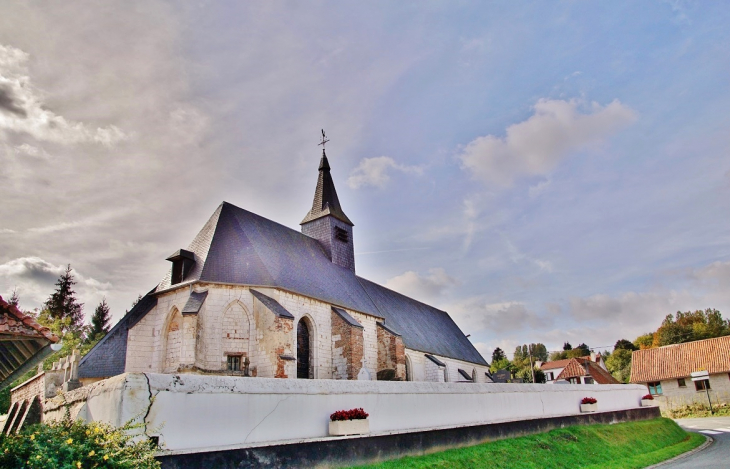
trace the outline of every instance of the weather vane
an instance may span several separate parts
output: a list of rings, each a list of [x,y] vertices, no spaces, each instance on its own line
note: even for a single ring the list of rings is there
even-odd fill
[[[324,155],[325,145],[326,143],[330,141],[330,140],[326,138],[325,132],[322,128],[321,132],[322,134],[322,139],[318,146],[321,145],[323,148],[323,153]]]

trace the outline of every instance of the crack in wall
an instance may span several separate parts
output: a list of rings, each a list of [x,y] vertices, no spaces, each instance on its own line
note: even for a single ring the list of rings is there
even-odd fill
[[[265,416],[261,420],[256,426],[249,431],[244,440],[244,443],[247,442],[249,436],[271,415],[276,411],[281,403],[289,399],[290,396],[286,396],[285,398],[277,402],[276,406]]]

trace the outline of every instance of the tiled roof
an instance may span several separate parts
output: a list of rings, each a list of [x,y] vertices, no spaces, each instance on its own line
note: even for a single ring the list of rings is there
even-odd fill
[[[0,389],[9,384],[41,360],[51,352],[49,345],[58,342],[59,338],[51,332],[49,328],[40,325],[30,316],[23,313],[14,305],[9,304],[0,297]]]
[[[290,319],[294,319],[296,317],[287,310],[279,303],[275,300],[251,288],[252,295],[264,305],[268,309],[277,316]]]
[[[196,264],[183,282],[197,281],[279,288],[344,308],[384,319],[387,326],[401,335],[405,346],[411,349],[446,357],[486,365],[487,363],[446,312],[417,301],[357,276],[349,269],[333,264],[318,241],[299,232],[225,202],[215,212],[188,248],[196,256]],[[169,272],[158,287],[157,292],[170,288]]]
[[[332,307],[331,309],[349,325],[357,328],[364,329],[364,327],[355,319],[348,313],[344,310],[340,308]]]
[[[559,368],[563,368],[573,359],[571,358],[567,358],[569,359],[565,359],[548,362],[542,364],[540,368],[542,369],[540,370],[549,370]]]
[[[59,338],[52,333],[50,329],[37,323],[34,318],[21,312],[17,307],[8,303],[0,296],[0,334],[7,336],[45,339],[54,343],[58,342]]]
[[[685,377],[689,377],[692,372],[705,370],[712,374],[730,372],[730,336],[721,337],[636,351],[632,354],[631,383],[643,383]]]
[[[560,380],[578,377],[581,376],[590,376],[599,384],[620,384],[609,372],[605,370],[599,365],[586,357],[578,358],[567,359],[567,363],[562,371],[555,379]]]

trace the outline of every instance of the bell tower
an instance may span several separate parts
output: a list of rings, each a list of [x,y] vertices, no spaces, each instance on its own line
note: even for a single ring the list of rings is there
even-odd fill
[[[345,214],[341,208],[330,171],[330,168],[324,147],[327,140],[323,129],[321,143],[323,150],[318,170],[319,174],[312,207],[310,211],[300,224],[302,233],[319,241],[324,248],[330,259],[335,264],[355,272],[353,233],[353,224]]]

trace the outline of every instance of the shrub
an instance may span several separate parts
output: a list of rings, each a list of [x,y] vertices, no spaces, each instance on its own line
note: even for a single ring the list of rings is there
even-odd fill
[[[642,400],[652,400],[654,399],[652,395],[650,394],[648,394],[644,396],[643,395]]]
[[[357,409],[345,410],[337,411],[330,415],[330,420],[333,421],[354,420],[357,419],[365,419],[370,415],[361,408],[355,408]]]
[[[589,397],[585,397],[581,400],[581,404],[593,404],[597,403],[597,400],[595,398]]]
[[[25,428],[18,434],[0,435],[0,467],[9,469],[16,468],[126,468],[158,469],[161,465],[153,458],[156,447],[148,438],[135,442],[127,431],[140,426],[128,425],[118,429],[97,422],[85,423],[67,419],[63,421],[33,425]]]

